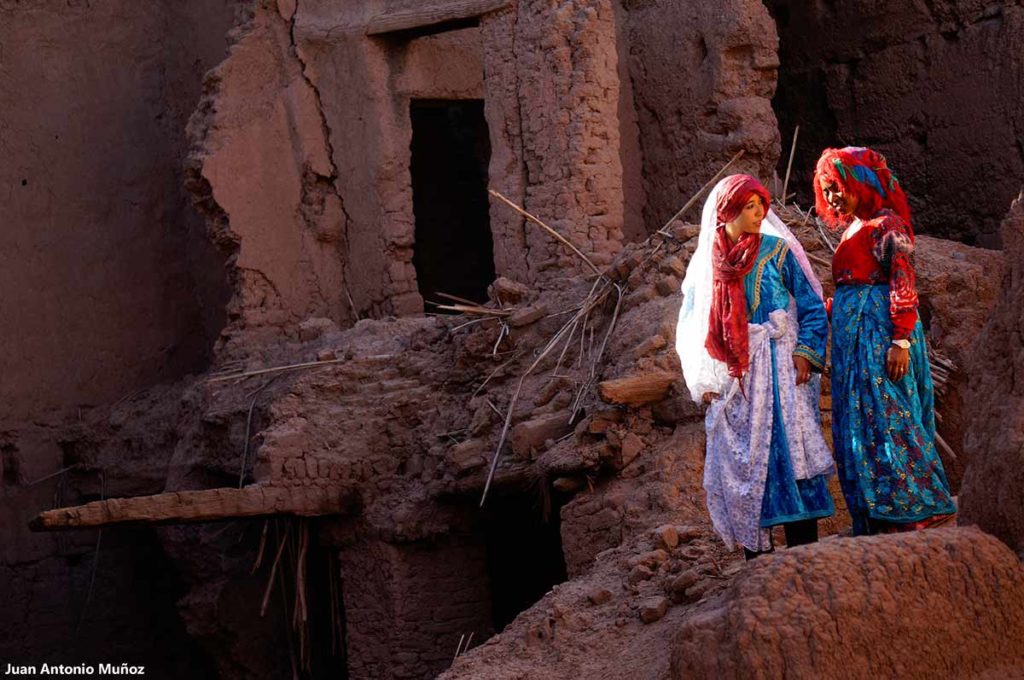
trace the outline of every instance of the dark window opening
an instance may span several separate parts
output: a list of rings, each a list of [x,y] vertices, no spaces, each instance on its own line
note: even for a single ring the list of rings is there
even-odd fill
[[[488,498],[482,512],[483,527],[487,548],[487,565],[492,601],[492,615],[495,632],[499,632],[520,613],[535,603],[555,585],[567,580],[560,530],[560,506],[557,499],[550,494],[540,495],[493,495]]]
[[[433,309],[431,303],[451,304],[451,300],[437,294],[444,293],[477,302],[486,302],[486,289],[495,277],[487,191],[487,172],[490,155],[488,131],[481,100],[412,100],[410,111],[412,125],[411,168],[415,230],[414,264],[420,293],[423,297],[428,311]]]

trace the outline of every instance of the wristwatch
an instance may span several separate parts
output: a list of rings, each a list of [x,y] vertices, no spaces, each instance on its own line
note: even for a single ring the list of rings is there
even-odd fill
[[[911,344],[909,340],[903,339],[893,339],[892,343],[900,348],[905,350],[909,349]]]

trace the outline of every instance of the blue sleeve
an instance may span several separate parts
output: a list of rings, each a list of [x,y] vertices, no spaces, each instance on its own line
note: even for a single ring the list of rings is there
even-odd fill
[[[796,301],[799,330],[794,355],[803,356],[810,362],[814,370],[823,372],[825,363],[825,355],[828,332],[828,320],[824,303],[811,286],[799,264],[791,252],[787,249],[782,268],[783,282]]]

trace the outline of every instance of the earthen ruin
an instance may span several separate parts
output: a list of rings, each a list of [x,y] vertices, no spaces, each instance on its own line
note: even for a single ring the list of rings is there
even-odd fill
[[[78,3],[33,0],[0,4],[0,175],[5,211],[0,388],[1,657],[22,663],[143,662],[150,676],[211,678],[648,677],[908,676],[1010,677],[1024,673],[1024,500],[1020,496],[1021,200],[996,229],[1024,182],[1018,3],[925,3],[928,9],[847,3],[536,0],[256,0]],[[899,169],[920,217],[917,262],[928,339],[943,361],[940,434],[965,526],[911,535],[848,539],[841,515],[823,525],[823,541],[747,565],[713,535],[703,506],[703,414],[684,393],[673,348],[679,285],[695,245],[697,207],[678,212],[722,167],[757,174],[781,191],[792,130],[802,129],[790,189],[803,197],[814,156],[824,144],[876,143]],[[827,283],[828,246],[798,208],[783,207]],[[881,650],[895,634],[927,655]]]

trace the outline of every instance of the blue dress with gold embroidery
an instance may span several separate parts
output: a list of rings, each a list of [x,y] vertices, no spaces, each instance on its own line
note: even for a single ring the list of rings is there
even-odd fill
[[[823,302],[811,286],[799,264],[781,238],[763,234],[757,263],[745,278],[745,292],[751,323],[765,323],[772,311],[788,309],[793,299],[796,309],[798,325],[796,354],[807,358],[816,372],[823,370],[828,330],[828,320]],[[825,475],[819,475],[806,479],[796,479],[792,467],[786,430],[781,410],[780,387],[777,380],[773,385],[773,422],[766,485],[762,503],[760,526],[768,527],[790,522],[827,517],[834,513],[834,506]],[[792,361],[791,357],[776,356],[775,344],[772,340],[772,376],[777,375],[777,361]],[[793,386],[780,386],[785,389]]]

